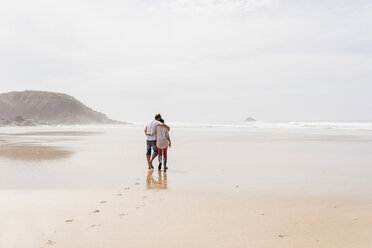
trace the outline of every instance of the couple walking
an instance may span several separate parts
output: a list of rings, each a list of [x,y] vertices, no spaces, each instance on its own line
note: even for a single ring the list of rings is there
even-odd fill
[[[164,164],[164,171],[168,169],[167,164],[167,150],[168,146],[171,147],[171,142],[169,134],[170,127],[165,124],[163,118],[162,120],[161,114],[156,114],[154,120],[150,121],[146,127],[144,131],[147,139],[147,151],[146,156],[148,164],[148,169],[154,169],[152,163],[154,159],[158,156],[159,163],[158,170],[162,170],[161,169],[162,164]],[[153,154],[151,155],[152,150],[153,150]]]

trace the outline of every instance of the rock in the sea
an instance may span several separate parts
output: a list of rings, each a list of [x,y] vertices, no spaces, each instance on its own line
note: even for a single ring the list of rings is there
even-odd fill
[[[41,91],[23,91],[21,92],[12,92],[0,94],[0,125],[29,126],[37,125],[84,124],[118,124],[123,122],[112,120],[103,114],[88,107],[73,97],[66,94]]]
[[[248,117],[244,120],[247,121],[257,121],[255,119],[251,117]]]

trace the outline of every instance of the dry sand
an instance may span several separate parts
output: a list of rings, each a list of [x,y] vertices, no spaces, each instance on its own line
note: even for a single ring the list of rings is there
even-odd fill
[[[7,199],[7,203],[1,200],[0,247],[13,248],[36,247],[71,247],[75,248],[130,247],[251,247],[263,248],[282,247],[288,248],[307,247],[368,248],[372,247],[372,202],[356,200],[313,198],[302,198],[290,196],[256,195],[241,193],[224,194],[213,192],[177,192],[165,190],[144,190],[145,181],[136,179],[133,184],[116,190],[96,191],[3,191],[0,195],[1,199]]]

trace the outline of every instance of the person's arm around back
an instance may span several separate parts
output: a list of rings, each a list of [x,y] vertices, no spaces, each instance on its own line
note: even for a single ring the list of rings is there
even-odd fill
[[[145,135],[148,136],[152,136],[156,135],[156,130],[155,128],[154,132],[150,133],[147,132],[147,126],[145,129]]]
[[[170,127],[167,125],[163,123],[159,123],[158,125],[165,128],[169,131],[170,131]]]

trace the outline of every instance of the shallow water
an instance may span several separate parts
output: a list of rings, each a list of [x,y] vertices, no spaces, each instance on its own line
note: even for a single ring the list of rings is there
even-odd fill
[[[147,183],[144,188],[160,190],[197,190],[239,192],[243,191],[288,194],[368,197],[372,196],[372,181],[369,177],[372,173],[372,132],[360,130],[301,129],[275,128],[259,129],[251,127],[173,127],[171,131],[173,146],[169,150],[169,169],[167,173],[155,171],[148,173],[145,155],[145,139],[142,126],[135,125],[109,127],[48,127],[26,128],[0,128],[0,189],[101,188],[114,188],[132,184],[135,177]]]

